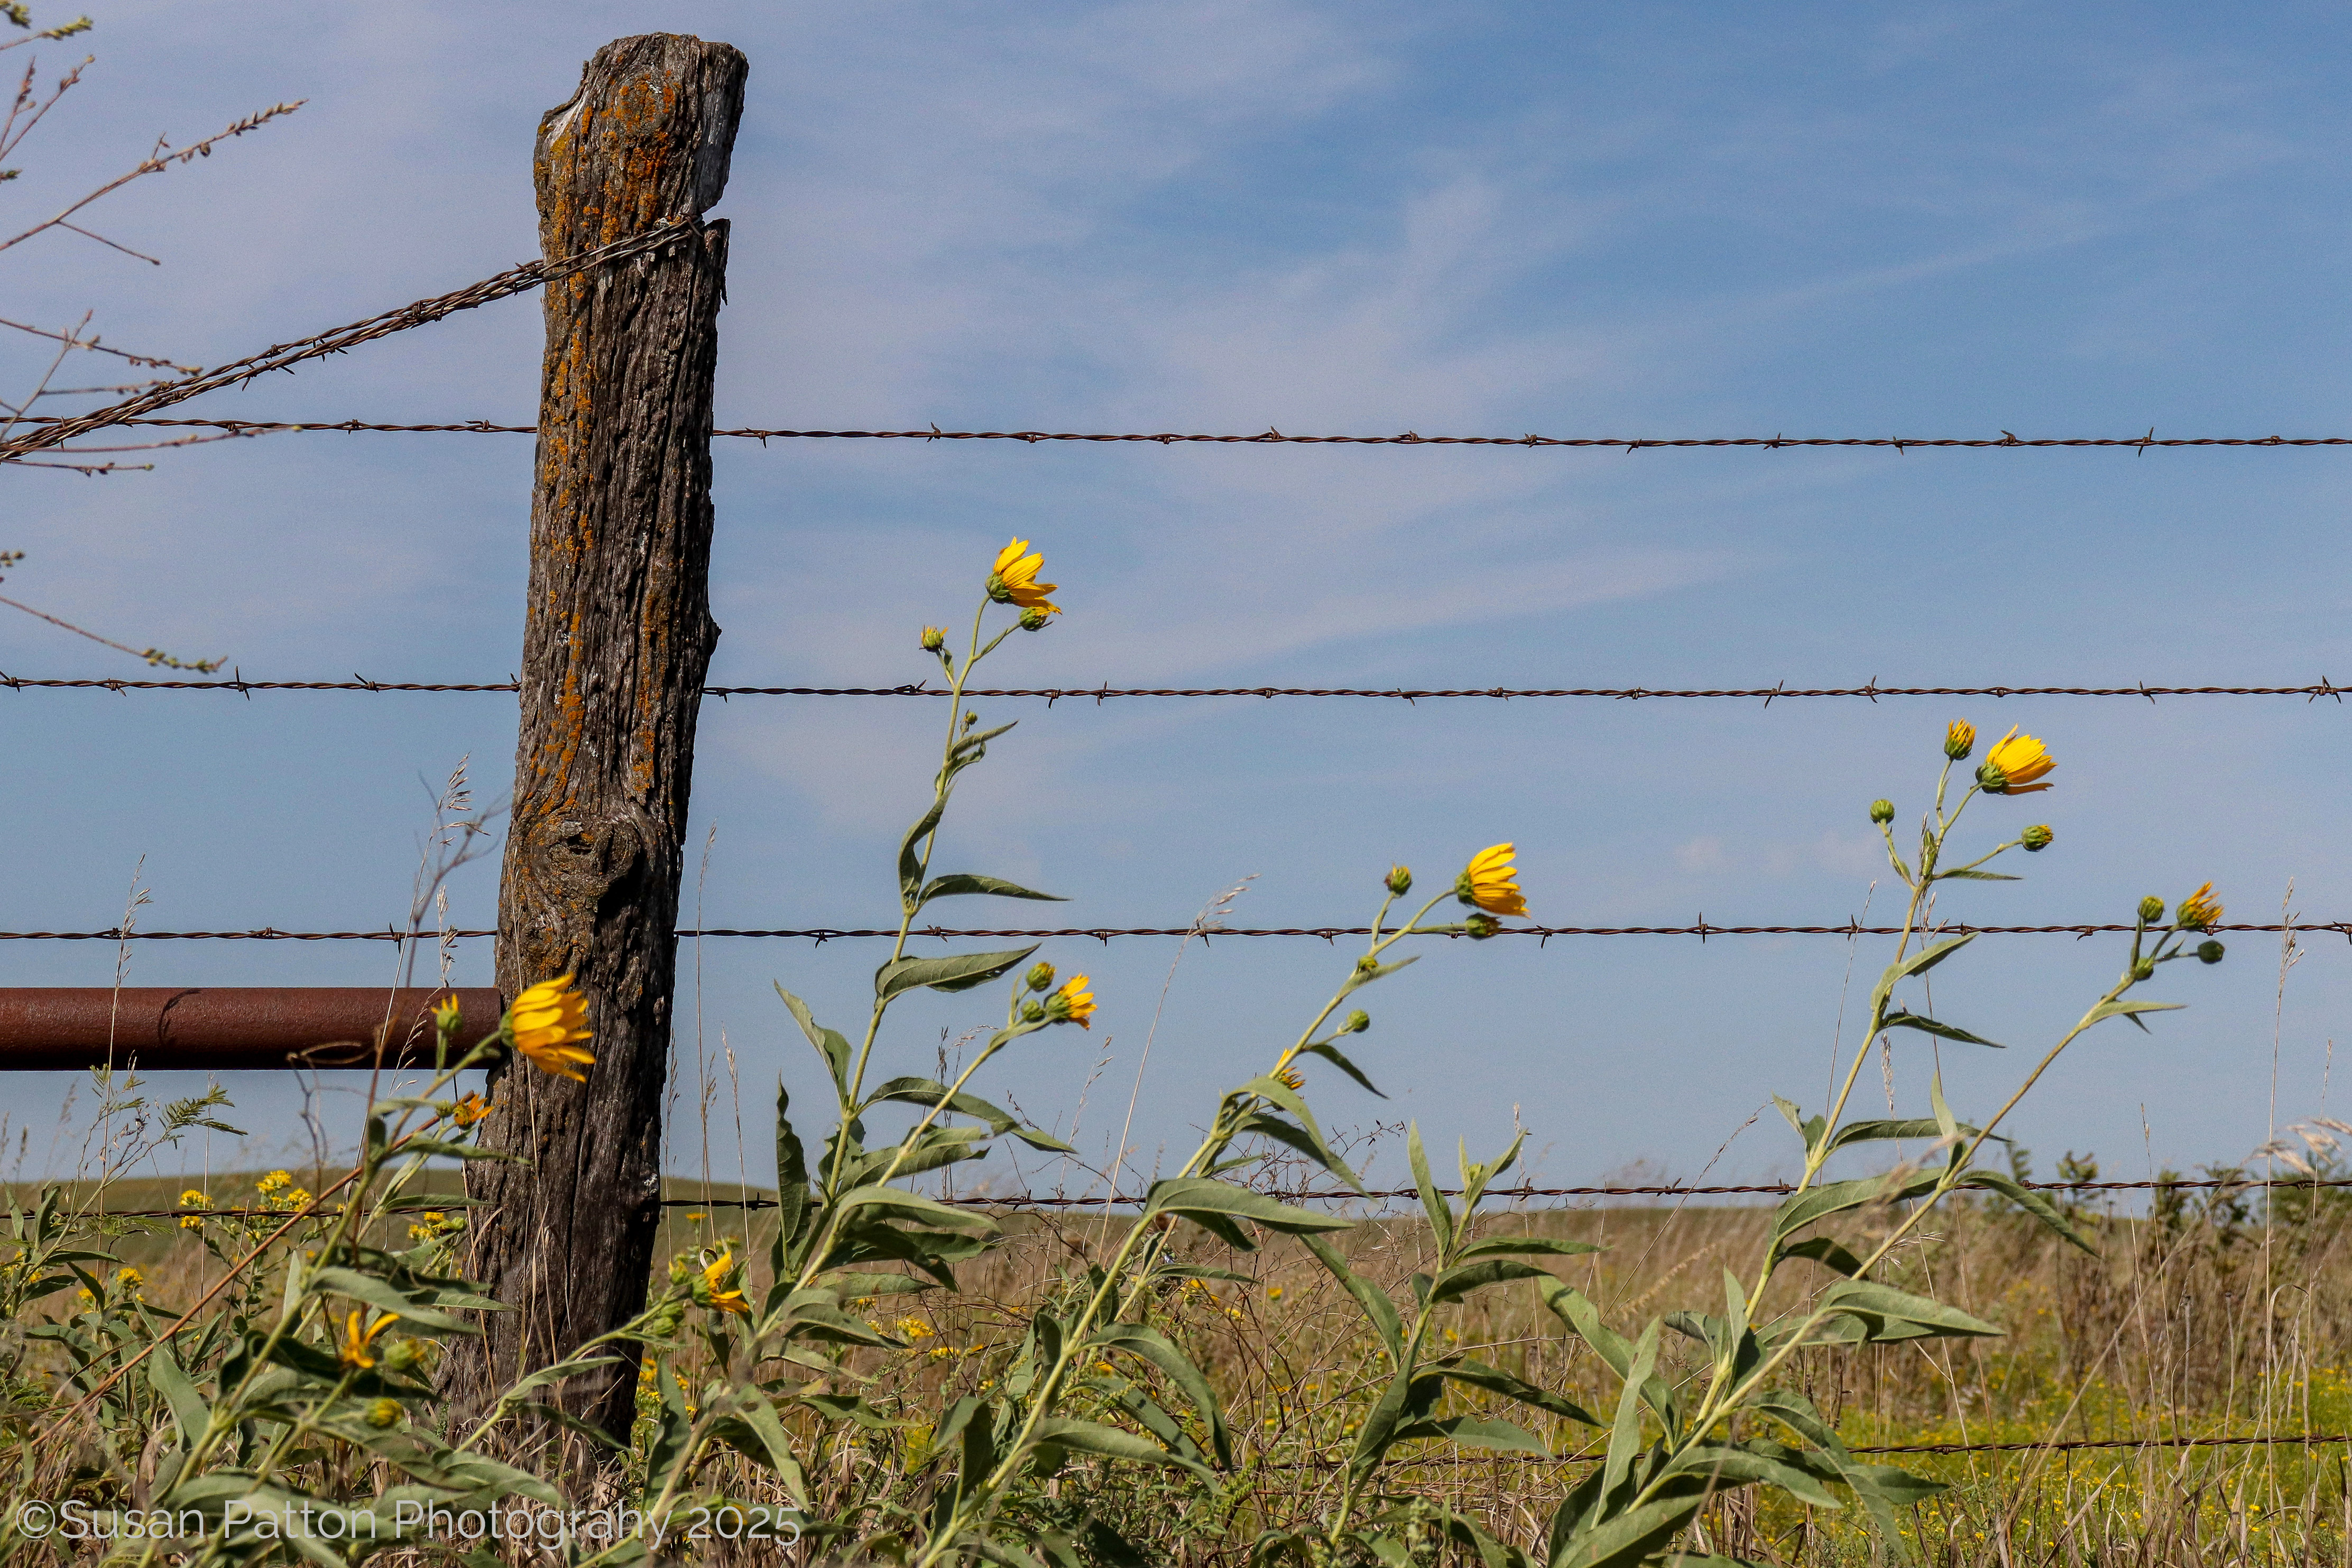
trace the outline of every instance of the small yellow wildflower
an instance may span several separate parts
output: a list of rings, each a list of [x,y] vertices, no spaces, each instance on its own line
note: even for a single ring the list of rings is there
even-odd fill
[[[1267,1293],[1268,1300],[1280,1300],[1284,1294],[1284,1288],[1278,1285],[1269,1287]]]
[[[273,1193],[290,1184],[292,1181],[289,1172],[279,1170],[268,1173],[257,1183],[257,1189],[265,1194]]]
[[[1525,917],[1528,912],[1524,898],[1516,883],[1515,846],[1507,842],[1489,847],[1476,854],[1457,879],[1455,890],[1458,900],[1495,915]]]
[[[550,1074],[584,1082],[586,1078],[575,1068],[594,1063],[594,1055],[577,1047],[575,1042],[593,1037],[587,1028],[584,1000],[572,985],[573,976],[568,973],[527,988],[509,1009],[509,1025],[514,1046],[534,1065]]]
[[[179,1206],[184,1209],[201,1209],[209,1207],[210,1200],[207,1194],[197,1189],[187,1189],[180,1195]],[[179,1222],[180,1227],[185,1229],[202,1229],[204,1217],[198,1214],[182,1216]]]
[[[1277,1070],[1272,1077],[1295,1091],[1303,1090],[1305,1087],[1304,1074],[1295,1067],[1286,1067]]]
[[[454,1035],[460,1024],[460,1008],[457,999],[453,995],[446,997],[433,1007],[432,1014],[437,1030],[444,1035]]]
[[[919,1341],[934,1336],[936,1331],[923,1320],[911,1316],[902,1316],[896,1320],[895,1326],[901,1337],[910,1341]]]
[[[1096,1000],[1088,990],[1089,977],[1081,973],[1068,978],[1045,1004],[1048,1017],[1056,1022],[1075,1022],[1084,1028],[1090,1028],[1090,1019],[1096,1010]]]
[[[704,1268],[702,1278],[708,1290],[709,1306],[725,1313],[732,1313],[749,1316],[751,1310],[740,1288],[730,1289],[722,1289],[734,1265],[731,1247]]]
[[[2213,885],[2209,880],[2179,903],[2176,912],[2176,925],[2184,930],[2207,931],[2221,921],[2224,912],[2222,905],[2213,900]]]
[[[989,597],[996,602],[1013,604],[1025,610],[1035,609],[1048,615],[1060,613],[1059,606],[1051,604],[1047,596],[1057,590],[1058,584],[1035,581],[1042,565],[1042,554],[1030,551],[1028,541],[1016,538],[1000,552],[992,566],[987,587]]]
[[[1987,793],[2011,795],[2032,793],[2051,787],[2048,784],[2037,782],[2054,768],[2054,762],[2040,739],[2020,733],[2014,725],[2010,732],[1992,747],[1977,774],[1980,785]]]
[[[373,1368],[376,1363],[372,1342],[396,1320],[393,1314],[380,1312],[373,1321],[362,1326],[365,1314],[363,1310],[355,1309],[349,1313],[338,1357],[344,1365],[360,1369]]]
[[[471,1092],[454,1106],[452,1113],[456,1124],[461,1128],[471,1126],[484,1119],[489,1112],[489,1104],[479,1092]]]

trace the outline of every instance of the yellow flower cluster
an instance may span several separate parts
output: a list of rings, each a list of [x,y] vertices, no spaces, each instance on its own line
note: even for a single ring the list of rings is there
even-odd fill
[[[210,1198],[202,1190],[191,1188],[184,1191],[179,1199],[178,1206],[184,1209],[202,1209],[210,1207]],[[178,1221],[182,1229],[201,1229],[204,1223],[203,1215],[188,1214]]]
[[[288,1171],[279,1170],[269,1173],[257,1182],[257,1189],[262,1195],[268,1207],[273,1210],[289,1211],[302,1209],[312,1202],[312,1194],[296,1183]]]

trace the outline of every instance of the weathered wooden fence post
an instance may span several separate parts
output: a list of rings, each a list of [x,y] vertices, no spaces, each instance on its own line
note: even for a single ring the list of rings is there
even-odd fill
[[[676,925],[698,707],[718,628],[708,613],[712,388],[728,227],[719,220],[646,255],[583,272],[549,286],[512,818],[504,860],[496,967],[505,994],[570,972],[586,996],[596,1062],[581,1085],[511,1064],[499,1072],[483,1142],[530,1163],[472,1163],[472,1271],[509,1310],[488,1316],[486,1340],[453,1357],[445,1387],[472,1404],[521,1370],[549,1363],[643,1309],[659,1216],[660,1118],[672,1037]],[[534,163],[543,255],[572,255],[709,207],[723,192],[749,64],[732,46],[655,33],[608,43],[587,64],[577,93],[541,121]],[[633,1417],[634,1363],[571,1384],[564,1406],[625,1435]]]

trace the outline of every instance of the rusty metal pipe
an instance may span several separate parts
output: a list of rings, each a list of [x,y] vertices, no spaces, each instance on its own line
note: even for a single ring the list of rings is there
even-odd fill
[[[283,1070],[299,1068],[366,1068],[376,1064],[378,1040],[388,1041],[383,1066],[431,1065],[435,1033],[429,1009],[444,997],[455,995],[461,1008],[460,1039],[467,1046],[495,1028],[505,1005],[499,992],[491,988],[276,987],[0,987],[0,1070],[73,1070],[109,1063],[148,1070]]]

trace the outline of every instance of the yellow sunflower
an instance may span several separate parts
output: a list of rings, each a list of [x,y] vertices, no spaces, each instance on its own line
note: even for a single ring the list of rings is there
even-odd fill
[[[572,976],[568,973],[527,988],[509,1010],[509,1025],[514,1047],[536,1066],[551,1074],[585,1082],[577,1067],[593,1064],[594,1057],[573,1043],[593,1037],[586,1027],[584,999],[572,987]]]
[[[1047,615],[1061,613],[1059,607],[1049,601],[1048,595],[1057,590],[1058,584],[1035,580],[1042,566],[1042,554],[1030,550],[1028,540],[1013,539],[996,556],[987,585],[989,596],[999,603],[1008,603],[1027,610],[1034,609]]]
[[[2037,782],[2054,768],[2054,762],[2040,739],[2020,734],[2016,726],[1992,747],[1978,773],[1979,782],[1987,793],[2012,795],[2032,793],[2051,787],[2048,784]]]
[[[1454,890],[1459,900],[1495,915],[1526,917],[1528,913],[1524,897],[1516,883],[1515,846],[1508,842],[1492,846],[1475,855],[1457,879]]]

